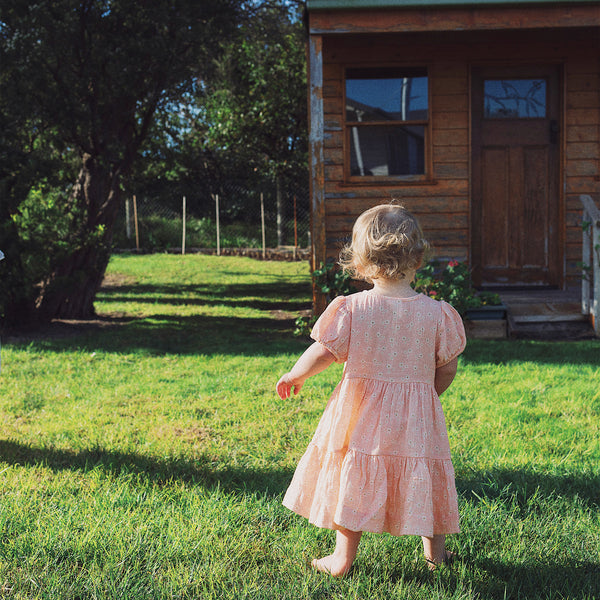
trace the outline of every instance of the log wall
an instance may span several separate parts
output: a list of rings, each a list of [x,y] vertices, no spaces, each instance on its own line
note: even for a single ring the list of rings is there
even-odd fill
[[[389,33],[342,35],[319,35],[322,45],[322,62],[323,162],[324,176],[322,200],[325,206],[319,207],[322,229],[321,242],[314,247],[315,264],[325,258],[337,258],[341,246],[348,237],[355,218],[370,206],[396,198],[419,217],[426,234],[433,244],[437,257],[469,260],[471,219],[470,172],[471,159],[470,132],[470,75],[472,66],[557,64],[562,72],[561,176],[560,211],[564,230],[561,237],[564,285],[578,284],[580,273],[576,263],[581,259],[581,210],[578,194],[590,194],[597,202],[600,197],[600,38],[597,27],[549,31],[536,30],[503,32]],[[393,65],[424,66],[428,68],[430,92],[429,118],[430,136],[430,176],[427,182],[405,184],[398,180],[387,183],[351,183],[344,175],[344,120],[343,91],[345,67],[370,66]]]

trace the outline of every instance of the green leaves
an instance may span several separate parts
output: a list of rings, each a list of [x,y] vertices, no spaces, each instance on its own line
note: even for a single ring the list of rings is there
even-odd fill
[[[272,177],[306,166],[306,85],[303,29],[300,21],[292,19],[282,7],[265,6],[258,8],[255,16],[242,24],[236,38],[225,44],[223,56],[218,60],[216,77],[207,82],[206,96],[203,100],[205,109],[204,121],[207,148],[231,153],[241,164],[245,163]]]
[[[344,271],[336,269],[334,262],[329,262],[325,263],[321,263],[319,268],[312,272],[314,284],[327,296],[329,301],[340,295],[347,295],[356,292],[356,288],[352,284],[352,277]]]
[[[432,261],[417,272],[413,286],[415,290],[438,300],[443,300],[449,303],[463,316],[468,309],[475,308],[485,305],[500,305],[500,299],[498,295],[490,292],[478,292],[473,287],[469,268],[466,264],[451,259],[442,270],[438,261]]]

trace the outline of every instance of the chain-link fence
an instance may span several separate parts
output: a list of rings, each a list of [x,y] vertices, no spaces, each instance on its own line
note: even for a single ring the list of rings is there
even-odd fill
[[[304,249],[310,247],[310,224],[308,185],[296,184],[265,186],[261,189],[250,189],[242,184],[230,182],[209,193],[190,194],[184,197],[162,199],[133,196],[125,199],[115,229],[114,244],[117,249],[137,249],[151,251],[161,251],[184,248],[190,251],[195,249],[262,248],[277,248],[286,247]]]

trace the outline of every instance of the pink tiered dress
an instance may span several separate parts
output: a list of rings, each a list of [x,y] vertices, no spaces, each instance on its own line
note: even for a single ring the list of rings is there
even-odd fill
[[[443,410],[434,386],[435,370],[460,354],[466,345],[462,318],[449,304],[421,295],[404,298],[387,297],[370,290],[343,297],[337,297],[327,308],[314,327],[312,337],[329,349],[338,362],[346,362],[342,379],[333,392],[311,442],[299,463],[283,501],[284,505],[318,527],[428,536],[460,532],[455,480]]]

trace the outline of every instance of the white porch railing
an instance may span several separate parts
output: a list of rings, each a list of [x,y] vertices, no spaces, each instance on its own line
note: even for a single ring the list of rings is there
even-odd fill
[[[582,313],[591,316],[596,336],[600,338],[600,211],[590,196],[581,194],[580,199],[583,205],[583,250],[582,267],[583,271],[582,286]]]

